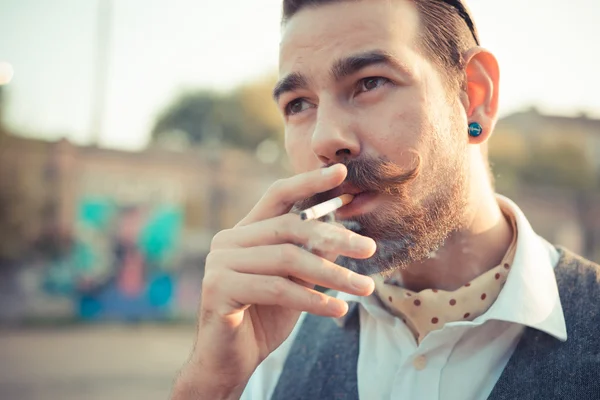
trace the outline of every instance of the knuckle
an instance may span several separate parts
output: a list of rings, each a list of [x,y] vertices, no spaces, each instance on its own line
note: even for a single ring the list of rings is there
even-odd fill
[[[335,236],[332,234],[328,232],[322,232],[319,236],[319,244],[322,250],[329,251],[330,251],[339,246],[339,239]]]
[[[269,228],[273,236],[279,240],[286,241],[290,240],[294,240],[293,227],[292,229],[293,222],[292,222],[294,215],[288,214],[284,214],[279,217],[275,224],[274,224]]]
[[[298,224],[299,219],[298,215],[289,213],[284,215],[281,218],[280,224],[282,228],[288,230],[293,228],[297,226]]]
[[[215,268],[220,262],[220,260],[221,256],[220,251],[216,250],[211,250],[206,257],[205,262],[205,270],[208,274],[208,271]]]
[[[334,286],[342,287],[346,286],[346,270],[341,267],[336,266],[332,264],[323,263],[323,264],[319,270],[321,274],[323,280]]]
[[[227,239],[230,234],[231,230],[232,229],[226,229],[217,233],[212,239],[210,249],[213,250],[221,248],[226,244],[228,240]]]
[[[228,262],[228,251],[224,250],[214,250],[209,252],[205,259],[205,264],[204,266],[205,274],[222,274],[229,266],[230,262]]]
[[[286,183],[285,179],[279,179],[273,183],[269,188],[267,191],[268,195],[276,197],[281,195],[284,191],[285,185],[286,187]]]
[[[284,214],[281,219],[278,226],[279,234],[284,234],[291,240],[297,241],[300,235],[299,230],[301,229],[298,225],[298,221],[299,219],[297,215],[293,214]]]
[[[220,275],[218,271],[207,271],[202,281],[202,290],[203,298],[214,298],[220,289],[220,284],[221,280],[218,275]]]
[[[289,179],[281,179],[273,183],[267,191],[265,196],[273,199],[282,204],[287,208],[292,206],[294,202],[289,199],[289,187],[290,189]]]
[[[327,304],[327,300],[324,295],[323,295],[319,293],[309,293],[308,296],[307,300],[308,306],[311,310],[318,310],[322,308]]]
[[[280,246],[279,260],[281,264],[286,265],[294,264],[298,260],[299,254],[299,248],[292,244],[285,244]]]
[[[270,293],[273,297],[278,298],[286,294],[288,285],[286,284],[288,283],[285,278],[283,278],[277,277],[279,278],[274,279],[272,283],[269,288]]]
[[[340,246],[341,237],[338,231],[335,227],[323,223],[321,224],[313,224],[313,232],[312,245],[322,251],[330,251],[334,250]]]

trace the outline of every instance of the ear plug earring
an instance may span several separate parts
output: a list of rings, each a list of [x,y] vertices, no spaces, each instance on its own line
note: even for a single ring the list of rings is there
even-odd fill
[[[472,137],[476,137],[480,136],[483,130],[482,126],[477,122],[473,122],[469,124],[468,131],[470,136]]]

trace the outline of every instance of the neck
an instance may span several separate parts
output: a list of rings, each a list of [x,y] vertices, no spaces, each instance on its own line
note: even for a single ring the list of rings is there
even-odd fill
[[[513,233],[510,225],[504,216],[498,204],[488,178],[485,163],[473,163],[469,199],[471,213],[468,216],[468,223],[465,228],[452,234],[445,242],[443,246],[429,259],[411,264],[401,271],[403,287],[415,291],[420,291],[426,289],[437,289],[451,291],[455,290],[482,274],[498,265],[502,260],[511,243]]]

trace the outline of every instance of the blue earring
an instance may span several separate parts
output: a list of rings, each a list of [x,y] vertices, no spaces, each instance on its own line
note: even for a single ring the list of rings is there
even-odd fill
[[[482,125],[477,122],[473,122],[469,124],[468,131],[470,136],[473,137],[477,137],[481,135],[483,130]]]

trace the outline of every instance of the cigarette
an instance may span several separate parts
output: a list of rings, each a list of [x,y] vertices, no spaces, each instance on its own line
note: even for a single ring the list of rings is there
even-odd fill
[[[316,205],[305,210],[300,213],[301,220],[309,220],[318,219],[336,210],[349,203],[353,200],[354,196],[349,194],[344,194],[338,197],[337,197]]]

